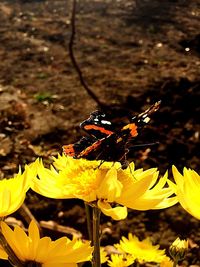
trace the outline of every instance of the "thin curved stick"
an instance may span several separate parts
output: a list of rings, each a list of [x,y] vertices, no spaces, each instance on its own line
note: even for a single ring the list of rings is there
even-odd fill
[[[76,19],[76,0],[73,0],[72,10],[71,17],[71,34],[69,42],[69,55],[72,63],[79,77],[80,82],[83,87],[91,98],[101,107],[105,106],[98,98],[90,88],[89,88],[84,79],[83,76],[82,72],[76,60],[74,53],[73,48],[75,37],[76,31],[76,27],[75,23]]]

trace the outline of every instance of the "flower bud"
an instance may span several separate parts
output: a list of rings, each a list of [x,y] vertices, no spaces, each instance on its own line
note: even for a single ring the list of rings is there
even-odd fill
[[[187,251],[188,249],[188,240],[180,240],[180,238],[177,238],[172,244],[169,249],[169,252],[174,261],[178,262],[179,261],[184,259]]]

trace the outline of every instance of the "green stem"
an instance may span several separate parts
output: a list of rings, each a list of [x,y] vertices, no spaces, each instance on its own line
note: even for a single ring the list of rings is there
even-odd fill
[[[96,206],[94,207],[93,208],[93,242],[92,244],[94,247],[93,257],[92,264],[93,267],[99,267],[101,266],[100,257],[100,233],[99,235],[100,229],[100,211]]]
[[[87,227],[89,239],[90,240],[92,241],[92,226],[91,211],[91,207],[85,202],[84,201],[86,214],[87,222]]]

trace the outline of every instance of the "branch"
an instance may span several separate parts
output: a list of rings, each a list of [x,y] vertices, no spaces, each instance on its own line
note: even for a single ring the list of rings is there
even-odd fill
[[[71,34],[69,44],[69,55],[72,63],[79,77],[80,82],[83,87],[91,98],[101,107],[105,106],[98,98],[94,93],[88,86],[85,81],[81,70],[76,60],[74,53],[73,48],[75,37],[76,31],[76,27],[75,23],[76,19],[76,0],[73,0],[72,12],[71,17]]]

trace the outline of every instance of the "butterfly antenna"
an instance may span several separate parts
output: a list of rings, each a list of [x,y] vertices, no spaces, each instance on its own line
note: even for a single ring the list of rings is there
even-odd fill
[[[141,147],[152,146],[157,145],[160,143],[158,142],[153,142],[151,143],[139,144],[131,146],[128,148],[131,149],[137,147]]]

